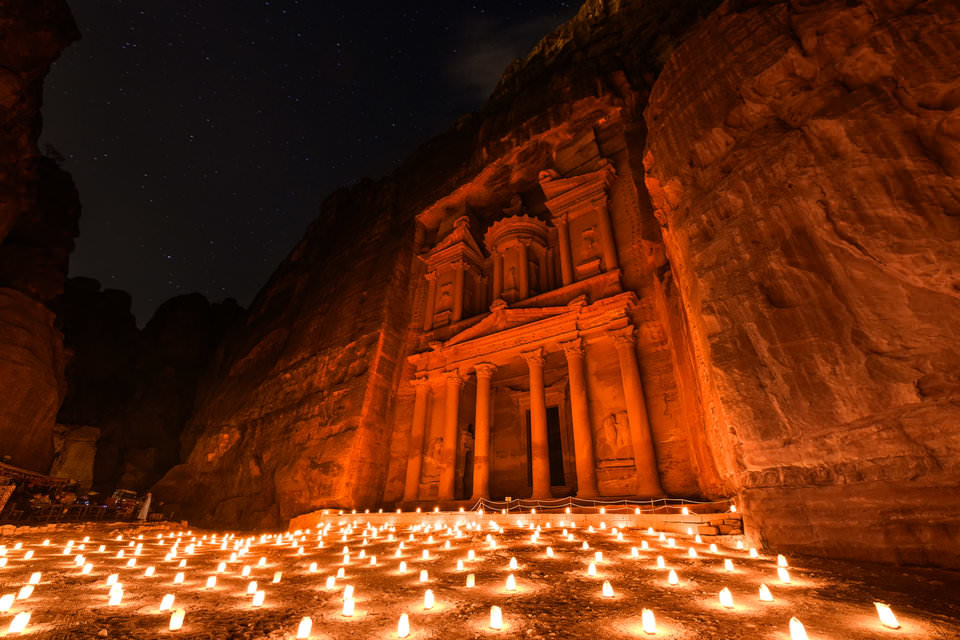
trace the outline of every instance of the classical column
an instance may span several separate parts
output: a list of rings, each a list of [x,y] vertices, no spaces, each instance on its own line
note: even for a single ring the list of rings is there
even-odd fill
[[[547,430],[546,407],[543,370],[544,358],[542,348],[537,349],[522,354],[529,368],[531,429],[530,434],[531,443],[532,489],[532,498],[551,498],[548,434]]]
[[[595,203],[595,208],[600,228],[601,244],[604,266],[604,271],[609,271],[618,268],[618,261],[615,242],[608,208],[605,203]]]
[[[461,262],[454,263],[455,274],[454,303],[452,323],[456,323],[463,318],[464,280],[465,264]]]
[[[529,297],[529,247],[531,243],[529,239],[520,239],[518,246],[520,259],[519,272],[519,299],[522,300]]]
[[[493,265],[493,287],[492,296],[493,300],[500,298],[503,288],[503,262],[502,257],[496,249],[492,255]]]
[[[429,391],[429,385],[427,377],[417,377],[412,381],[416,392],[413,414],[413,420],[409,445],[403,502],[412,502],[418,499],[419,484],[422,466],[423,443],[426,424],[427,410],[427,402]]]
[[[573,433],[578,487],[577,497],[586,498],[596,497],[598,493],[592,430],[589,414],[585,370],[584,350],[581,339],[577,338],[573,341],[562,343],[568,366]]]
[[[438,499],[443,501],[454,500],[454,494],[457,448],[459,436],[459,426],[458,422],[459,414],[459,398],[463,380],[460,376],[458,370],[448,371],[446,380],[445,419],[441,456],[441,469]]]
[[[425,331],[430,331],[432,328],[435,308],[436,288],[436,272],[430,272],[425,275],[428,282],[428,286],[426,310],[423,327]]]
[[[485,363],[476,365],[477,387],[475,425],[474,464],[473,477],[473,493],[472,500],[490,497],[489,488],[490,465],[489,454],[490,440],[491,398],[491,379],[496,369],[495,365]]]
[[[635,347],[634,326],[612,333],[618,355],[624,395],[626,402],[637,477],[636,488],[637,494],[646,497],[665,495],[660,484],[657,465],[638,366]]]
[[[567,216],[565,214],[553,219],[558,228],[558,240],[560,255],[560,261],[562,281],[564,286],[571,284],[574,280],[568,222]]]

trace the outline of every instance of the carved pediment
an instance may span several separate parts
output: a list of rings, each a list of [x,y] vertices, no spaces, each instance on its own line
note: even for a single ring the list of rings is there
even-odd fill
[[[564,314],[569,313],[571,309],[567,306],[556,307],[522,308],[513,309],[495,305],[491,313],[485,318],[476,324],[453,336],[443,343],[443,347],[465,342],[506,330]]]
[[[466,260],[476,265],[482,264],[484,258],[481,249],[470,231],[468,217],[464,216],[455,221],[453,230],[433,247],[424,259],[431,268],[446,262],[452,262],[458,260]]]

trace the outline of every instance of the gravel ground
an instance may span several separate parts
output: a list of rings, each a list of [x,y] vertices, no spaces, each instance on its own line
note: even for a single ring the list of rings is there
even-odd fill
[[[688,536],[676,536],[676,549],[643,530],[625,530],[619,542],[611,529],[570,528],[574,541],[562,537],[560,518],[533,543],[530,529],[516,525],[522,516],[492,517],[505,531],[460,529],[462,538],[420,530],[410,542],[410,530],[382,531],[364,541],[362,523],[345,535],[335,520],[319,550],[316,532],[303,535],[303,556],[286,539],[282,546],[255,537],[248,553],[229,563],[236,537],[221,551],[222,532],[213,544],[208,531],[181,532],[177,558],[164,560],[181,530],[164,526],[92,525],[46,531],[19,531],[1,538],[8,564],[0,570],[0,594],[16,593],[36,570],[43,575],[33,594],[0,615],[0,635],[19,611],[31,612],[26,638],[294,638],[301,616],[313,618],[312,638],[396,638],[400,613],[408,613],[412,638],[579,638],[790,639],[789,619],[801,619],[811,640],[891,638],[960,639],[960,573],[790,557],[791,584],[778,581],[776,556],[754,557],[722,544],[717,555]],[[165,593],[175,594],[174,608],[185,609],[184,627],[175,633],[167,630],[170,613],[158,611]],[[879,625],[873,601],[889,602],[902,625],[897,631]],[[117,573],[125,594],[120,604],[109,606],[108,574]],[[654,610],[659,630],[649,637],[641,630],[641,609]],[[349,618],[342,616],[343,586],[355,588],[355,613]],[[251,579],[266,593],[263,606],[255,608],[245,588]],[[490,606],[502,607],[504,624],[500,632],[488,628]],[[732,610],[720,606],[718,592],[727,586],[736,604]],[[761,583],[768,584],[775,601],[762,603],[756,594]],[[597,550],[604,554],[594,578],[586,571]],[[425,589],[434,591],[436,603],[432,611],[423,609]],[[93,566],[86,576],[74,562],[78,552]],[[327,591],[326,579],[342,567],[346,575]],[[615,596],[606,599],[601,593],[604,580],[611,582]],[[506,577],[512,573],[518,585],[515,592],[505,591]],[[678,572],[679,585],[667,584],[668,569]],[[209,575],[218,575],[215,589],[203,588]],[[723,558],[733,559],[735,572],[724,572]],[[465,588],[466,574],[475,574],[476,587]],[[351,563],[343,565],[343,546],[350,547]],[[172,583],[178,570],[186,573],[183,585]],[[484,539],[490,531],[498,546],[492,550]],[[131,542],[143,543],[141,554],[134,557]],[[667,569],[655,568],[658,554],[664,557]],[[631,554],[645,539],[651,549]],[[189,555],[186,545],[207,539]],[[430,574],[426,584],[418,581],[421,568]],[[225,573],[215,573],[220,561],[229,562]],[[409,565],[405,575],[397,571],[401,559]],[[400,540],[404,541],[403,557],[394,556]],[[155,566],[154,577],[143,576],[146,566]],[[476,550],[476,561],[466,561],[468,549]],[[63,553],[68,538],[75,541],[70,553]],[[465,559],[465,570],[456,571],[457,559]],[[276,571],[284,572],[278,584],[271,582]],[[699,558],[688,557],[690,545],[698,551]],[[251,567],[250,577],[240,575],[245,564]],[[508,568],[512,557],[519,561],[516,571]],[[545,555],[548,544],[556,553],[552,559]],[[377,555],[377,566],[369,565],[370,555]],[[316,573],[308,571],[312,561],[319,565]],[[125,566],[132,556],[137,566]]]

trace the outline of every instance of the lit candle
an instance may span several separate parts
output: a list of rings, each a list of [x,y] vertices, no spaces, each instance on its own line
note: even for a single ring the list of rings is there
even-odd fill
[[[424,582],[428,581],[428,571],[424,569],[422,571],[421,569],[419,576],[419,580],[420,582]]]
[[[502,629],[502,611],[500,607],[495,605],[491,607],[490,616],[490,621],[489,625],[491,629],[498,630]]]
[[[594,577],[597,576],[597,572],[595,564],[592,560],[588,566],[587,574]]]
[[[220,562],[217,566],[216,572],[221,573],[225,572],[227,566],[226,562]]]
[[[790,619],[789,626],[791,640],[809,640],[804,627],[804,625],[796,618],[794,617]]]
[[[34,590],[34,585],[30,584],[23,586],[19,591],[17,597],[18,600],[24,600],[30,597]]]
[[[732,595],[728,588],[724,587],[719,594],[719,599],[722,606],[726,608],[733,608],[734,606]]]
[[[728,558],[724,560],[724,567],[725,571],[729,572],[733,572],[734,570],[734,565],[732,560]]]
[[[339,580],[345,577],[345,573],[344,568],[342,568],[342,567],[338,569],[336,576]]]
[[[182,627],[185,614],[184,610],[178,608],[171,613],[169,624],[169,631],[175,631],[180,630]]]
[[[777,571],[778,577],[782,583],[787,584],[791,582],[791,578],[789,572],[786,568],[782,567],[778,567]]]
[[[398,637],[403,638],[408,637],[410,633],[410,629],[408,615],[405,613],[400,616],[398,624],[397,631]]]
[[[184,580],[184,573],[182,572],[178,572],[175,576],[174,580],[174,584],[183,584]]]
[[[355,604],[353,598],[348,598],[343,601],[342,614],[345,617],[352,617],[354,613]]]
[[[471,573],[467,575],[466,580],[466,588],[473,588],[475,585],[475,575]]]
[[[749,550],[749,556],[752,558],[758,558],[759,556],[757,549],[753,547],[752,546]]]
[[[309,617],[303,617],[300,622],[298,626],[296,638],[298,639],[309,638],[311,632],[312,626],[312,619]]]
[[[4,594],[0,599],[0,612],[7,612],[12,606],[15,600],[15,594]]]
[[[778,567],[787,567],[789,566],[787,560],[784,555],[780,554],[779,553],[777,561]]]
[[[881,624],[889,628],[894,629],[900,628],[899,622],[889,606],[886,604],[878,602],[874,602]]]
[[[259,607],[263,605],[265,597],[265,591],[260,590],[255,593],[253,597],[252,606]]]
[[[642,630],[647,634],[656,634],[656,624],[654,612],[649,609],[642,609]]]
[[[658,569],[662,569],[666,568],[665,565],[665,561],[663,557],[664,556],[658,556],[657,559],[657,567]]]
[[[553,547],[548,546],[546,550],[546,555],[549,559],[554,557],[554,552],[552,548]]]
[[[647,541],[646,540],[642,540],[641,543],[641,549],[646,550],[650,549],[649,548],[649,545]]]
[[[249,566],[244,566],[241,573],[242,577],[247,577],[250,575],[251,571],[251,567]],[[315,568],[315,563],[313,565]]]
[[[518,567],[518,563],[515,557],[511,557],[509,564],[509,569],[512,570],[517,570]]]
[[[24,631],[30,619],[30,612],[20,612],[14,617],[9,626],[8,634],[18,634]]]
[[[614,597],[614,592],[612,586],[609,581],[604,581],[602,588],[602,595],[605,597]]]
[[[602,551],[596,551],[594,555],[595,562],[602,562],[603,559],[603,555]]]
[[[326,582],[325,586],[327,590],[332,590],[335,586],[335,577],[333,576],[328,576],[326,580]]]
[[[151,577],[155,575],[155,567],[153,566],[149,566],[145,569],[144,576],[147,577]]]
[[[506,587],[505,585],[506,590],[511,592],[516,590],[516,581],[514,576],[511,572],[508,576],[506,580]]]
[[[217,580],[216,576],[209,576],[206,581],[205,586],[206,589],[210,589],[215,588]]]
[[[675,571],[676,570],[670,569],[668,576],[668,584],[673,585],[678,585],[679,581],[678,576]]]
[[[123,595],[123,591],[121,587],[121,589],[111,590],[108,602],[109,605],[117,605],[121,603]]]
[[[457,571],[462,571],[464,568],[464,564],[462,559],[458,559],[456,567]]]
[[[434,607],[434,595],[432,589],[426,589],[424,596],[424,609],[429,610]]]
[[[639,555],[639,551],[637,547],[632,547],[631,550],[631,556],[635,558],[640,556]]]
[[[33,572],[30,577],[28,583],[32,585],[36,585],[40,583],[42,576],[42,572]]]
[[[250,581],[248,584],[246,593],[249,595],[253,595],[257,592],[258,588],[257,581]]]
[[[173,594],[165,594],[162,599],[160,606],[159,611],[163,611],[170,610],[173,605],[175,597]]]
[[[697,558],[698,556],[696,549],[692,547],[688,547],[688,557],[693,558]]]
[[[773,597],[769,589],[765,584],[761,584],[759,588],[759,600],[766,602],[773,602]]]

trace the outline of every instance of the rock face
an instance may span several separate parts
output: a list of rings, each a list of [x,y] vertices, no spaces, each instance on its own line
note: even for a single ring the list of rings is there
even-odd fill
[[[44,305],[61,291],[67,270],[67,260],[76,234],[79,203],[70,177],[37,151],[42,83],[50,65],[64,47],[79,36],[67,5],[63,0],[14,0],[3,3],[0,20],[0,209],[0,389],[4,390],[0,411],[0,450],[13,464],[47,473],[52,460],[55,417],[64,393],[62,336],[54,327],[54,314]]]
[[[92,480],[93,486],[104,491],[118,486],[141,491],[148,488],[179,460],[179,436],[193,408],[197,382],[225,333],[243,311],[231,301],[212,305],[200,294],[180,296],[163,303],[141,332],[131,312],[131,298],[125,291],[101,290],[98,282],[88,278],[74,278],[68,281],[64,294],[53,302],[68,352],[67,393],[57,421],[72,425],[92,425],[100,429]]]
[[[868,559],[960,566],[955,540],[960,533],[960,377],[960,11],[957,3],[947,0],[728,4],[708,18],[674,53],[654,87],[645,115],[648,126],[647,180],[688,321],[708,441],[730,491],[739,493],[749,530],[776,549]]]
[[[578,14],[507,71],[483,112],[462,118],[454,131],[427,144],[390,177],[336,193],[323,204],[319,217],[254,302],[245,322],[220,347],[181,442],[183,462],[159,481],[155,492],[178,514],[204,524],[275,526],[300,513],[323,507],[371,508],[439,493],[444,424],[471,421],[477,382],[423,379],[424,368],[493,325],[507,327],[508,319],[589,307],[611,291],[636,296],[623,313],[637,335],[628,348],[585,333],[588,403],[578,415],[594,425],[597,466],[601,495],[628,492],[628,470],[639,466],[632,415],[646,413],[660,483],[668,495],[736,498],[752,536],[775,549],[958,567],[958,409],[960,205],[958,8],[949,1],[673,2],[587,2]],[[503,289],[503,272],[485,270],[496,257],[482,251],[483,232],[507,216],[547,223],[540,262],[518,262],[555,285],[565,267],[554,253],[560,185],[589,179],[607,171],[601,201],[612,228],[578,227],[570,244],[586,252],[612,233],[619,265],[576,258],[577,280],[591,280],[578,299],[567,285],[538,297],[484,295]],[[527,489],[521,403],[503,398],[531,396],[522,362],[495,373],[491,487],[501,493]],[[556,397],[561,429],[573,414],[563,352],[546,353],[547,395]],[[441,252],[460,243],[479,266],[467,279],[428,284]],[[635,356],[643,393],[623,406],[624,368]],[[515,433],[497,435],[498,422],[517,417]],[[455,492],[470,495],[464,477]],[[457,455],[458,477],[468,455]],[[476,431],[458,433],[468,444]],[[463,304],[449,304],[452,289]]]

